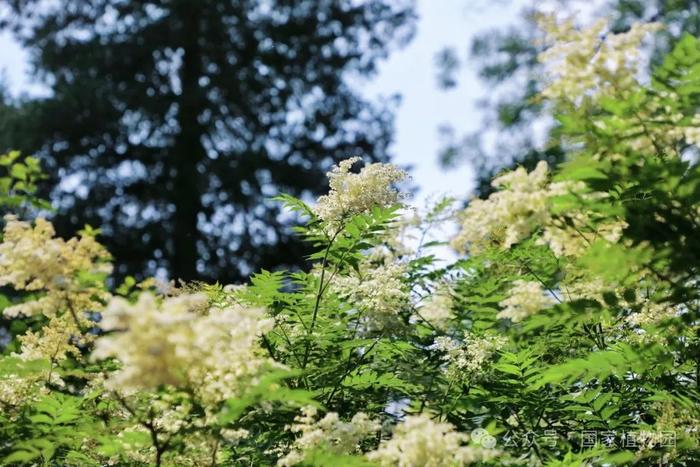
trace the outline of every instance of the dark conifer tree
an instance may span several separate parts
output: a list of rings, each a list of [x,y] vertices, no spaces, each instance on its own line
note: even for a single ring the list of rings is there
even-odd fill
[[[165,0],[143,1],[111,0],[0,0],[5,7],[4,28],[10,28],[29,51],[36,75],[50,87],[50,97],[3,107],[0,145],[37,153],[43,157],[51,177],[51,195],[57,208],[56,224],[60,233],[68,235],[88,224],[101,228],[104,241],[116,259],[120,274],[143,275],[164,267],[175,278],[235,281],[256,268],[301,264],[304,251],[291,235],[273,196],[281,192],[310,197],[325,189],[325,173],[332,163],[350,155],[362,154],[369,161],[386,161],[392,126],[390,103],[369,103],[348,85],[348,76],[369,75],[391,47],[411,37],[414,18],[412,0]]]

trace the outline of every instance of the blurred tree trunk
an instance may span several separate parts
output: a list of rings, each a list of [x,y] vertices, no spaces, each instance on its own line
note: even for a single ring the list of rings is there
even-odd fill
[[[199,84],[202,62],[199,42],[200,32],[200,19],[198,1],[181,0],[176,11],[183,24],[182,49],[184,53],[180,76],[181,88],[177,117],[179,132],[172,149],[175,175],[174,184],[171,188],[172,202],[175,208],[173,247],[173,258],[170,272],[175,279],[191,280],[197,277],[198,244],[200,240],[198,225],[198,213],[202,210],[199,185],[199,163],[205,156],[202,142],[203,132],[199,122],[199,115],[205,108]]]

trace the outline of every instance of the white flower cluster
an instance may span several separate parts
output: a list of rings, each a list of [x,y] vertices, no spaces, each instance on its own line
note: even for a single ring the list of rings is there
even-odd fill
[[[700,134],[698,127],[699,120],[696,115],[690,122],[691,127],[685,121],[685,115],[668,104],[673,101],[680,101],[681,97],[674,91],[661,90],[636,103],[633,115],[604,113],[600,115],[591,115],[590,119],[598,130],[616,138],[619,142],[620,148],[615,148],[615,152],[607,152],[604,156],[614,160],[619,160],[625,157],[621,148],[625,147],[640,153],[657,153],[661,150],[663,156],[680,156],[678,149],[683,146],[681,142],[698,145]],[[604,155],[599,153],[594,156],[599,158]]]
[[[673,317],[678,316],[678,311],[676,307],[661,303],[656,303],[647,299],[642,303],[642,307],[639,311],[628,316],[626,320],[629,323],[636,326],[652,325]]]
[[[566,221],[559,219],[551,219],[543,230],[541,239],[537,243],[547,244],[554,254],[559,257],[564,256],[582,256],[595,239],[602,239],[612,244],[616,243],[622,238],[623,230],[629,225],[623,220],[613,220],[598,224],[594,231],[590,231],[590,213],[577,212],[575,213],[567,213],[568,217]]]
[[[47,368],[23,375],[9,375],[0,382],[0,400],[8,407],[17,406],[39,396],[47,382],[59,386],[64,383],[54,368],[71,354],[75,359],[81,356],[80,346],[88,344],[95,336],[87,332],[92,323],[85,313],[100,310],[109,295],[101,286],[81,280],[81,273],[92,275],[108,274],[111,270],[110,257],[106,250],[91,236],[87,234],[67,241],[56,237],[52,223],[39,217],[33,225],[8,214],[0,249],[0,286],[11,285],[16,290],[38,293],[36,298],[5,308],[4,315],[9,318],[43,314],[49,320],[38,330],[29,330],[18,338],[21,345],[21,353],[12,355],[25,361],[48,360],[50,364]]]
[[[403,279],[407,271],[406,265],[401,263],[385,263],[373,264],[367,261],[360,266],[360,276],[338,276],[333,283],[333,288],[337,293],[348,297],[361,314],[369,329],[379,329],[395,324],[398,313],[410,303],[410,292]]]
[[[615,220],[607,220],[603,222],[593,222],[589,212],[566,212],[566,221],[552,215],[551,210],[553,199],[571,193],[585,199],[598,199],[604,196],[600,193],[586,192],[586,186],[582,183],[560,182],[548,183],[548,167],[546,161],[540,161],[535,169],[529,174],[524,168],[520,167],[495,179],[491,184],[500,190],[492,194],[485,200],[473,199],[461,215],[461,230],[453,239],[451,244],[457,251],[477,253],[489,246],[496,246],[506,249],[530,236],[539,229],[543,232],[537,243],[547,244],[556,256],[577,256],[583,254],[594,239],[602,239],[614,243],[620,239],[627,224],[623,221]]]
[[[539,26],[546,34],[545,42],[550,46],[538,56],[539,61],[544,64],[550,78],[542,93],[544,97],[560,101],[566,101],[579,105],[585,96],[595,97],[623,92],[638,86],[636,77],[640,69],[642,60],[640,45],[647,35],[660,30],[663,26],[658,23],[636,23],[626,32],[618,34],[611,33],[606,20],[599,20],[586,29],[577,29],[572,18],[561,22],[553,15],[540,15]]]
[[[700,114],[693,115],[693,117],[691,122],[693,126],[684,128],[684,136],[687,142],[688,143],[700,147]]]
[[[21,352],[11,354],[25,362],[49,361],[49,365],[26,373],[14,374],[5,374],[0,380],[0,401],[9,415],[14,416],[10,408],[18,407],[30,401],[35,400],[47,391],[45,384],[49,383],[55,386],[62,387],[65,383],[54,368],[69,355],[78,358],[82,355],[76,344],[85,344],[91,339],[86,335],[82,335],[75,322],[67,315],[51,317],[47,323],[38,331],[30,330],[17,338],[21,344]]]
[[[605,304],[603,293],[609,292],[617,296],[619,308],[632,311],[625,318],[625,323],[635,327],[643,327],[657,324],[665,320],[678,316],[681,312],[681,307],[667,303],[654,301],[651,297],[658,291],[654,290],[655,277],[640,276],[636,297],[630,301],[624,298],[622,288],[606,283],[599,277],[589,278],[584,275],[568,275],[565,282],[559,284],[563,296],[569,301],[581,299],[595,300],[601,304]]]
[[[449,320],[452,316],[453,299],[448,288],[444,287],[437,290],[424,300],[418,311],[420,317],[426,321],[432,326],[438,329],[445,329]]]
[[[433,348],[444,353],[442,359],[447,364],[445,370],[448,377],[453,380],[467,382],[477,381],[485,376],[489,369],[489,362],[497,350],[501,349],[507,341],[504,337],[489,335],[481,337],[475,336],[465,331],[463,342],[449,337],[440,336],[435,339]]]
[[[428,415],[422,414],[415,416],[408,416],[402,423],[397,426],[391,439],[382,442],[378,449],[367,454],[367,457],[383,466],[410,467],[448,467],[463,466],[491,459],[499,454],[498,450],[466,445],[469,440],[468,435],[455,431],[451,424],[435,422]]]
[[[107,386],[127,393],[142,389],[148,390],[164,385],[191,389],[202,401],[215,403],[234,396],[271,361],[260,356],[258,337],[273,325],[272,320],[263,319],[263,310],[234,305],[223,308],[209,308],[204,294],[188,294],[162,299],[144,291],[133,305],[123,298],[116,297],[108,304],[103,316],[103,328],[111,333],[97,339],[93,359],[116,357],[124,367],[106,381]]]
[[[400,194],[392,185],[407,178],[407,173],[395,166],[390,164],[375,163],[367,165],[357,174],[350,172],[351,167],[362,159],[358,157],[352,157],[341,162],[328,173],[330,190],[328,194],[320,197],[314,210],[317,216],[331,225],[341,224],[344,219],[350,216],[366,212],[377,206],[386,207],[396,204],[399,200]]]
[[[0,246],[0,285],[12,285],[16,290],[43,292],[43,296],[35,300],[8,307],[4,311],[5,316],[14,317],[21,315],[29,316],[42,313],[49,318],[66,311],[69,307],[80,317],[84,311],[97,310],[102,306],[100,300],[108,296],[106,292],[93,287],[86,287],[80,280],[80,273],[95,274],[108,274],[112,271],[109,253],[91,235],[83,235],[66,241],[60,238],[54,238],[55,232],[51,223],[42,218],[36,219],[34,227],[27,222],[19,221],[15,216],[6,216],[3,240]]]
[[[176,436],[180,444],[177,450],[170,450],[163,456],[162,465],[183,467],[187,466],[196,467],[207,465],[230,465],[230,452],[221,444],[236,445],[250,435],[246,429],[222,429],[216,426],[216,413],[202,418],[198,408],[180,394],[163,392],[158,394],[141,394],[143,406],[147,408],[148,424],[157,430],[159,442],[164,443]],[[114,438],[122,448],[120,454],[126,458],[116,455],[109,458],[105,465],[121,465],[127,460],[133,464],[152,465],[157,451],[152,444],[142,442],[135,434],[142,434],[150,438],[152,435],[145,424],[134,419],[132,414],[122,406],[119,414],[125,421],[125,426]]]
[[[63,382],[57,374],[50,371],[36,371],[30,375],[13,373],[4,373],[0,379],[0,404],[2,405],[3,415],[13,420],[22,414],[19,409],[27,403],[38,400],[41,396],[47,394],[48,390],[45,385],[48,382],[60,386]]]
[[[22,344],[20,357],[24,360],[30,361],[34,360],[47,359],[54,363],[65,359],[70,354],[78,358],[81,354],[77,344],[86,344],[91,338],[87,336],[83,336],[70,315],[64,315],[59,317],[53,317],[38,331],[29,330],[18,338]]]
[[[548,170],[547,163],[542,160],[530,174],[522,166],[494,179],[492,185],[500,190],[490,196],[487,200],[473,199],[461,215],[461,231],[452,241],[452,245],[456,250],[477,252],[485,246],[491,244],[497,244],[507,248],[530,235],[533,230],[549,219],[549,207],[548,202],[551,195],[547,188]]]
[[[567,267],[565,270],[564,280],[558,286],[563,296],[567,301],[571,301],[581,299],[586,299],[595,300],[604,304],[603,293],[610,290],[610,286],[603,281],[600,277],[591,277],[571,267]]]
[[[351,420],[347,422],[340,420],[338,414],[333,412],[327,413],[322,419],[317,420],[317,408],[310,406],[302,408],[302,415],[295,417],[296,423],[290,427],[291,431],[301,435],[295,440],[292,450],[285,456],[278,461],[277,466],[292,466],[303,462],[307,452],[315,449],[324,448],[338,454],[353,454],[359,452],[361,442],[377,433],[381,427],[379,423],[371,419],[365,414],[361,412],[355,414]]]
[[[635,327],[639,327],[654,326],[666,320],[682,315],[684,306],[664,301],[658,301],[658,296],[665,296],[669,293],[665,290],[659,290],[655,287],[656,279],[653,275],[649,277],[640,278],[634,299],[622,293],[622,290],[615,290],[616,294],[621,297],[620,302],[620,307],[628,309],[632,311],[625,319],[626,323]]]
[[[554,302],[553,298],[546,294],[540,283],[535,281],[528,281],[518,280],[513,283],[513,287],[509,291],[509,296],[498,304],[503,308],[496,316],[502,319],[509,319],[514,322],[518,322],[538,312],[543,309],[550,307]]]

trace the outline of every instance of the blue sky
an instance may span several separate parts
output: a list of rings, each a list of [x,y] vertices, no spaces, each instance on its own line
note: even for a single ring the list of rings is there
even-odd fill
[[[442,170],[436,161],[439,148],[438,125],[450,122],[459,132],[477,128],[481,115],[475,107],[476,100],[488,92],[478,80],[474,70],[468,64],[460,71],[458,88],[448,91],[438,89],[436,79],[435,53],[445,46],[455,46],[463,63],[467,58],[468,45],[475,33],[494,27],[503,26],[515,20],[525,0],[417,0],[418,25],[415,37],[407,47],[392,54],[388,60],[380,65],[378,76],[358,85],[368,97],[386,96],[398,93],[403,97],[397,112],[395,142],[392,148],[396,163],[413,165],[412,178],[420,190],[415,201],[420,206],[424,199],[446,194],[466,198],[473,188],[471,171],[464,165],[449,171]],[[28,92],[34,94],[41,93],[43,88],[28,81],[27,56],[7,33],[0,33],[0,65],[13,93]]]
[[[363,87],[368,96],[386,95],[398,92],[402,95],[402,103],[397,112],[395,142],[392,149],[397,163],[413,165],[412,177],[420,189],[417,202],[443,194],[466,198],[473,188],[473,175],[468,166],[462,165],[456,169],[447,171],[438,166],[437,158],[439,148],[438,125],[450,122],[460,133],[478,128],[482,114],[476,108],[476,100],[485,96],[488,91],[477,78],[476,72],[468,63],[468,48],[474,34],[495,27],[501,27],[515,21],[526,1],[520,0],[417,0],[417,11],[419,18],[416,35],[407,48],[393,53],[387,61],[381,65],[379,75]],[[449,91],[438,90],[436,77],[435,54],[446,45],[456,47],[462,64],[466,62],[459,75],[459,86]]]

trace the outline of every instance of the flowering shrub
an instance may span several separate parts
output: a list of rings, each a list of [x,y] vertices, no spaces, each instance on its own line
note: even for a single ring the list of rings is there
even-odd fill
[[[571,152],[566,163],[555,169],[542,162],[532,171],[521,168],[497,176],[490,198],[470,201],[463,210],[446,198],[424,213],[409,209],[398,185],[407,175],[393,165],[371,164],[353,173],[357,158],[342,162],[329,173],[330,191],[313,206],[285,195],[278,200],[306,219],[297,232],[314,247],[309,271],[260,271],[245,285],[136,283],[133,279],[109,288],[110,258],[90,228],[70,240],[59,239],[46,219],[20,220],[19,214],[44,206],[32,198],[37,164],[14,153],[0,158],[8,174],[0,179],[1,203],[17,214],[6,216],[0,250],[3,322],[7,335],[0,366],[0,454],[7,465],[370,465],[393,466],[536,465],[693,465],[700,456],[700,299],[698,291],[700,208],[699,123],[700,91],[700,41],[686,36],[653,72],[648,83],[639,82],[640,42],[657,25],[635,26],[627,33],[602,35],[603,22],[583,31],[549,16],[542,21],[550,48],[540,56],[553,70],[542,100],[554,108],[561,123],[558,135]],[[459,256],[453,263],[439,259],[435,249],[452,245]],[[456,221],[460,230],[450,238],[438,238],[439,226]]]

